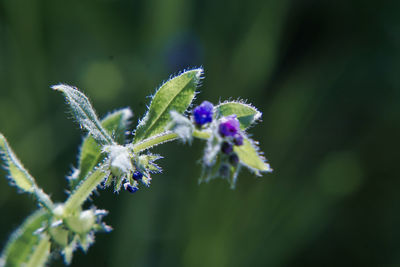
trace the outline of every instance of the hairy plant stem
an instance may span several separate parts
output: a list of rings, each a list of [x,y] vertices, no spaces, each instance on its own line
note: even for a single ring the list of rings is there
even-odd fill
[[[35,191],[35,195],[40,203],[41,203],[43,207],[50,211],[54,208],[54,205],[49,196],[41,189],[35,184],[34,191]]]
[[[167,142],[175,140],[178,138],[178,134],[171,132],[166,132],[154,137],[153,137],[143,140],[143,141],[136,144],[132,147],[134,153],[138,153],[145,150],[157,145]],[[193,136],[200,139],[207,139],[210,137],[210,133],[208,132],[196,130],[193,132]]]
[[[70,196],[67,200],[65,204],[64,209],[65,214],[71,214],[75,210],[80,208],[81,206],[91,194],[98,186],[108,174],[104,171],[105,167],[104,164],[99,167],[93,172],[84,180],[81,183],[77,188]],[[133,145],[132,149],[134,153],[138,153],[154,146],[170,141],[172,141],[178,138],[178,134],[171,132],[166,132],[157,136],[146,139],[139,143]],[[207,139],[210,137],[210,133],[204,131],[194,130],[193,136],[200,139]]]
[[[103,180],[107,174],[104,171],[102,167],[105,165],[103,165],[98,168],[85,179],[81,183],[78,187],[70,196],[67,200],[64,207],[64,212],[67,214],[71,214],[75,210],[80,208],[81,206],[91,194]]]

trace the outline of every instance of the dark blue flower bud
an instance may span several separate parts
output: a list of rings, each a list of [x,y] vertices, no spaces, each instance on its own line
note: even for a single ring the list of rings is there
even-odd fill
[[[243,136],[239,133],[235,134],[233,137],[233,141],[236,146],[239,146],[243,145]]]
[[[236,117],[236,115],[230,115],[232,116],[223,117],[220,122],[219,127],[219,132],[222,137],[231,136],[233,136],[239,132],[240,128],[240,124]]]
[[[122,186],[124,186],[124,189],[131,193],[136,193],[134,192],[138,191],[138,187],[133,187],[135,186],[130,185],[130,183],[126,183]]]
[[[233,146],[228,142],[227,143],[226,141],[222,143],[221,147],[221,151],[225,154],[229,155],[233,150]]]
[[[195,108],[194,107],[193,113],[194,119],[196,124],[200,126],[204,125],[204,124],[212,122],[213,116],[213,111],[214,107],[213,104],[207,101],[203,101],[200,105]]]
[[[141,180],[143,176],[143,175],[139,170],[138,172],[137,170],[133,172],[132,178],[137,181]]]
[[[229,165],[225,164],[224,164],[220,166],[219,172],[220,176],[225,177],[229,177],[230,169]]]
[[[237,154],[236,153],[232,153],[229,157],[229,161],[231,165],[235,167],[237,166],[239,162],[239,158]]]

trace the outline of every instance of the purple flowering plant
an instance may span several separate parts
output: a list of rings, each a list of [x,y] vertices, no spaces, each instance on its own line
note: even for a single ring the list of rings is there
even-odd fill
[[[130,126],[131,110],[126,108],[115,111],[100,119],[86,96],[76,88],[62,84],[51,87],[64,95],[75,119],[87,133],[81,146],[77,164],[68,177],[70,194],[64,203],[54,203],[49,196],[38,185],[35,180],[24,167],[10,147],[4,136],[0,133],[0,151],[9,175],[10,184],[16,186],[20,192],[31,194],[37,200],[39,207],[11,236],[0,257],[0,266],[45,266],[54,255],[61,254],[68,265],[72,260],[73,254],[78,247],[85,251],[94,243],[94,237],[97,232],[108,232],[112,229],[102,221],[107,211],[93,207],[85,210],[82,205],[87,201],[94,191],[112,186],[115,192],[120,192],[121,188],[130,193],[138,192],[141,184],[148,187],[152,180],[152,175],[163,171],[156,163],[162,156],[149,152],[153,147],[170,141],[179,140],[190,144],[195,138],[206,142],[202,161],[202,174],[198,182],[206,182],[219,177],[227,180],[234,189],[240,169],[245,167],[257,175],[272,171],[255,142],[247,134],[247,129],[261,118],[261,113],[254,107],[242,101],[227,101],[214,105],[207,100],[189,110],[196,95],[196,91],[203,74],[203,69],[193,69],[182,73],[164,83],[152,97],[147,113],[139,122],[133,133],[133,139],[127,139],[126,131],[132,132]]]

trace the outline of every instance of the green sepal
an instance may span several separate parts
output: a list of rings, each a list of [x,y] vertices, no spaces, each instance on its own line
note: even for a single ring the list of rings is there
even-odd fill
[[[160,87],[152,98],[149,109],[144,117],[140,122],[135,133],[135,138],[134,142],[137,143],[143,140],[157,135],[165,131],[168,124],[172,121],[170,113],[173,110],[181,114],[185,112],[192,102],[195,96],[197,88],[199,84],[203,70],[201,68],[184,72],[181,74],[169,80]]]
[[[89,135],[90,136],[85,137],[81,146],[79,158],[79,162],[78,169],[69,177],[69,182],[71,190],[74,190],[75,188],[99,163],[103,161],[105,156],[102,153],[101,146],[97,143],[93,137]],[[115,141],[120,144],[125,144],[125,134],[129,126],[129,121],[132,116],[132,112],[129,108],[125,108],[111,113],[102,119],[101,123],[105,130],[111,135],[112,135]]]
[[[239,158],[241,164],[253,171],[256,175],[260,175],[260,172],[272,172],[272,170],[264,157],[259,153],[259,149],[256,142],[245,136],[243,141],[244,141],[243,145],[239,146],[234,146],[234,150],[237,154]]]
[[[213,165],[204,165],[202,171],[202,173],[199,179],[199,184],[204,182],[208,183],[210,180],[218,178],[226,179],[230,185],[231,189],[235,189],[236,184],[239,171],[240,171],[240,163],[236,166],[231,166],[233,165],[229,164],[228,159],[226,155],[216,155]],[[228,168],[226,173],[221,173],[221,168],[223,168],[223,166],[227,166],[224,168]]]
[[[155,161],[163,158],[163,157],[157,154],[153,154],[149,153],[150,154],[145,154],[138,156],[137,163],[138,166],[143,170],[150,173],[159,173],[162,171],[161,167],[154,163]]]
[[[243,130],[249,127],[262,117],[262,113],[253,106],[240,101],[228,101],[220,104],[215,107],[215,110],[218,118],[227,116],[232,115],[236,115],[240,123],[240,128]]]
[[[48,231],[53,241],[57,244],[62,247],[65,247],[68,243],[68,241],[69,231],[63,228],[63,225],[59,225],[61,226],[53,227],[49,227]]]
[[[35,233],[38,229],[42,228],[47,221],[48,221],[49,215],[46,211],[41,209],[35,212],[27,218],[24,222],[18,229],[13,232],[4,249],[1,255],[0,262],[4,263],[4,266],[21,266],[27,263],[33,254],[36,247],[40,244],[41,240],[40,235]]]
[[[78,235],[74,235],[74,237],[70,243],[66,246],[64,248],[61,252],[64,258],[64,261],[66,265],[70,265],[70,264],[72,261],[74,251],[77,249],[78,245],[79,236]]]

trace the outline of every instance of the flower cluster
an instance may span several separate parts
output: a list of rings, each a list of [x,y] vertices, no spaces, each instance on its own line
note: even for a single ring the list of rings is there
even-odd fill
[[[104,184],[107,188],[114,181],[114,191],[118,192],[122,186],[127,192],[134,193],[139,190],[139,182],[143,183],[145,186],[149,187],[151,182],[151,178],[150,174],[161,172],[161,168],[156,164],[154,162],[162,157],[160,156],[151,154],[135,155],[129,146],[111,145],[113,146],[106,146],[104,150],[108,155],[107,159],[110,173]]]
[[[178,115],[174,112],[170,113],[174,120],[174,125],[170,128],[183,140],[188,140],[200,133],[206,135],[207,143],[203,159],[203,168],[204,177],[200,179],[206,181],[218,176],[229,179],[233,185],[239,170],[240,160],[238,154],[234,151],[236,147],[244,145],[244,134],[240,128],[240,123],[236,115],[232,114],[227,116],[221,116],[217,111],[216,107],[209,101],[205,101],[192,110],[192,121],[188,120],[183,115]]]
[[[226,163],[221,166],[220,172],[221,176],[225,177],[229,175],[229,166],[227,166],[227,163],[233,167],[237,167],[239,163],[239,159],[238,155],[234,152],[234,146],[243,146],[243,135],[240,131],[240,124],[235,115],[230,115],[232,116],[224,117],[220,120],[218,130],[219,135],[223,138],[220,148],[222,153],[226,155],[224,160]]]

